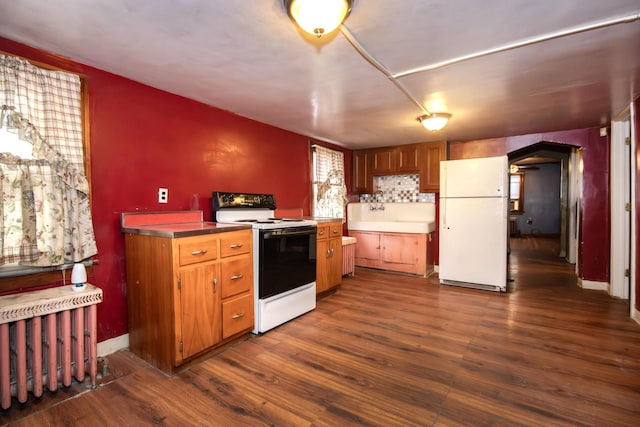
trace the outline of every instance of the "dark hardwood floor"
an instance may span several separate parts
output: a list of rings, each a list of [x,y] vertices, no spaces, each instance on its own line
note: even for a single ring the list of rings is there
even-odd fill
[[[346,278],[336,293],[320,301],[316,310],[258,337],[252,337],[170,378],[124,350],[106,357],[111,373],[97,389],[42,399],[0,413],[0,422],[14,426],[131,426],[136,425],[203,426],[273,425],[278,426],[537,426],[640,426],[640,326],[629,318],[629,305],[597,291],[579,289],[572,267],[554,256],[556,242],[548,239],[513,238],[510,260],[510,290],[505,294],[439,285],[436,276],[429,279],[358,269],[354,278]]]

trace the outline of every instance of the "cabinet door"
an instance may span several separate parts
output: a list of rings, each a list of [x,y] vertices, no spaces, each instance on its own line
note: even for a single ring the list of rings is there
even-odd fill
[[[316,294],[321,293],[329,289],[330,285],[330,269],[331,247],[331,239],[325,239],[323,240],[318,240],[317,243],[316,277]]]
[[[333,288],[342,282],[342,237],[323,240],[317,242],[317,255],[316,292],[318,294]]]
[[[355,193],[372,193],[372,177],[370,167],[370,153],[367,151],[355,151],[353,158],[353,185]]]
[[[446,141],[439,141],[437,142],[425,143],[422,147],[422,168],[420,176],[420,192],[439,192],[440,186],[440,161],[446,160]]]
[[[395,149],[390,147],[390,148],[379,149],[371,152],[372,158],[372,175],[383,174],[390,174],[396,171]]]
[[[419,246],[419,240],[417,237],[410,235],[390,235],[382,234],[380,237],[380,243],[382,256],[382,260],[385,262],[400,264],[415,264],[418,262]]]
[[[380,260],[380,241],[379,234],[375,233],[358,232],[354,232],[350,232],[350,235],[356,238],[355,257],[360,258],[374,260]]]
[[[341,237],[331,239],[330,242],[331,255],[329,265],[330,263],[328,276],[329,278],[329,288],[333,288],[342,282],[342,237]]]
[[[421,153],[419,144],[411,144],[397,147],[397,166],[396,170],[399,172],[406,173],[412,172],[419,173],[420,155]]]
[[[179,274],[180,286],[179,294],[180,302],[180,326],[179,331],[181,335],[182,347],[181,359],[185,359],[202,351],[218,343],[221,339],[221,311],[220,288],[218,284],[217,264],[208,264],[189,268],[181,269]]]

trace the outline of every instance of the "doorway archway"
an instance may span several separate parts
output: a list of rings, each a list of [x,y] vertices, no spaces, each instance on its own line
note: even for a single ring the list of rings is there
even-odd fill
[[[509,164],[517,166],[512,169],[513,173],[521,174],[521,178],[524,183],[520,209],[511,211],[511,233],[520,236],[527,235],[549,237],[557,234],[559,242],[556,256],[565,258],[568,262],[575,264],[577,260],[577,233],[579,218],[579,192],[575,187],[579,181],[575,176],[580,173],[575,157],[578,147],[545,141],[540,142],[512,152],[508,154]]]

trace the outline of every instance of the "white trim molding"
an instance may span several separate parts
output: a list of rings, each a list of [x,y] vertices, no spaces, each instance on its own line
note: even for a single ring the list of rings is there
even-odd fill
[[[631,158],[630,143],[628,146],[626,141],[630,134],[630,124],[628,119],[620,121],[612,121],[611,126],[610,167],[610,202],[611,222],[610,251],[610,294],[614,297],[628,300],[629,296],[631,231],[631,212],[626,207],[631,201],[630,193],[631,181]]]
[[[105,356],[120,350],[127,349],[129,348],[129,333],[123,335],[106,340],[97,344],[97,353],[99,357]]]
[[[631,311],[631,317],[636,323],[640,324],[640,311],[638,311],[632,304]]]
[[[602,282],[586,280],[579,278],[578,279],[578,286],[579,286],[584,289],[594,290],[598,290],[602,291],[609,292],[609,286],[610,286],[608,282]]]

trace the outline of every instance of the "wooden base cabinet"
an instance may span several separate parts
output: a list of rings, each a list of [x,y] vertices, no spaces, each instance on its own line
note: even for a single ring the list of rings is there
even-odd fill
[[[130,348],[133,353],[166,372],[171,373],[178,367],[193,358],[253,328],[253,275],[251,230],[236,231],[178,238],[171,238],[125,233],[125,247]]]
[[[319,223],[317,229],[317,253],[316,290],[316,294],[320,294],[331,290],[339,285],[342,280],[342,222],[340,221],[325,223]]]
[[[350,231],[349,235],[356,238],[355,259],[356,266],[376,268],[419,275],[427,277],[434,271],[432,250],[433,252],[432,234],[397,233],[360,231]]]

